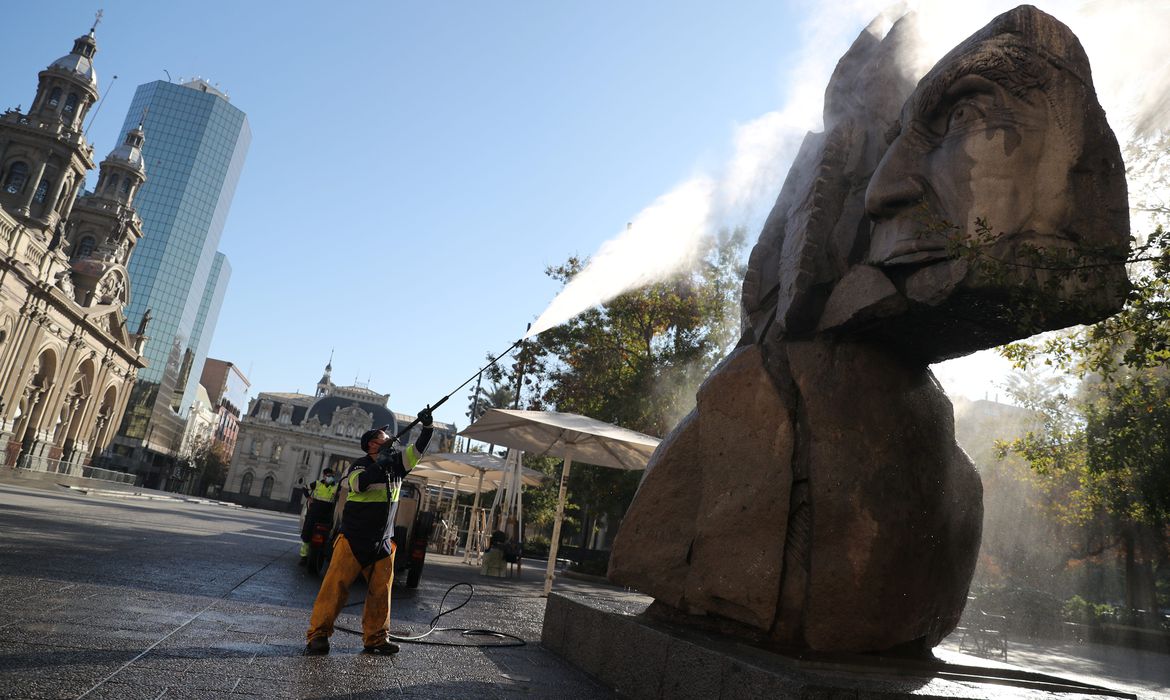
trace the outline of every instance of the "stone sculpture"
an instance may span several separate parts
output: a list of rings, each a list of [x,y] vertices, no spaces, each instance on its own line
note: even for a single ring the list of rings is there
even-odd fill
[[[839,63],[826,92],[823,133],[808,135],[750,257],[742,297],[744,337],[699,389],[696,407],[661,444],[613,545],[609,577],[657,598],[650,611],[689,624],[710,626],[776,647],[824,651],[925,653],[955,628],[962,613],[980,544],[983,488],[973,465],[954,440],[952,407],[928,368],[930,364],[1047,330],[1098,320],[1120,309],[1128,288],[1124,267],[1129,235],[1124,163],[1093,89],[1087,57],[1069,28],[1033,7],[1022,6],[998,17],[945,56],[917,85],[899,69],[911,41],[911,18],[902,18],[881,40],[864,31]]]

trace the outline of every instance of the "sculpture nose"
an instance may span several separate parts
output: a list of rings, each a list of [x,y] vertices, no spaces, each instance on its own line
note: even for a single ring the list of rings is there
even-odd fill
[[[915,206],[923,200],[926,191],[914,157],[913,149],[906,143],[906,139],[899,137],[891,145],[875,170],[866,191],[865,202],[866,211],[873,220],[881,220],[895,216],[904,210]]]

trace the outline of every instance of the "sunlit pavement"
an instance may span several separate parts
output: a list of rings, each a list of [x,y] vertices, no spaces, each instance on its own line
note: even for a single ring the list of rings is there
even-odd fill
[[[419,589],[395,588],[392,618],[396,635],[425,632],[449,586],[461,580],[473,583],[476,593],[465,607],[440,619],[439,626],[494,629],[521,637],[527,646],[486,648],[406,645],[396,657],[362,656],[360,637],[337,631],[330,656],[302,657],[305,627],[319,581],[297,566],[297,522],[294,516],[162,497],[126,499],[125,494],[86,495],[43,483],[38,489],[5,477],[0,470],[0,698],[503,698],[507,697],[610,698],[613,694],[538,645],[546,600],[539,596],[544,572],[526,567],[520,579],[486,579],[456,558],[429,554]],[[608,586],[557,578],[556,588],[601,591]],[[360,630],[360,604],[341,616],[338,625]],[[460,644],[486,641],[443,632],[428,639]],[[462,586],[451,593],[446,608],[456,607],[466,596]],[[365,590],[359,583],[350,598],[360,602]]]
[[[946,662],[992,666],[1003,666],[1051,675],[1137,694],[1143,700],[1160,700],[1170,697],[1170,656],[1146,651],[1087,643],[1072,643],[1008,640],[1007,659],[978,657],[962,653],[959,649],[959,634],[949,636],[935,651],[937,656]]]

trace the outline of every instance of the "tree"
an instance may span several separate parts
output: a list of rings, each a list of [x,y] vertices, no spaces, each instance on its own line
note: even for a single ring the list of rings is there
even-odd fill
[[[1170,386],[1162,368],[1137,370],[1119,367],[1107,380],[1097,375],[1085,378],[1076,397],[1056,392],[1012,392],[1015,400],[1041,418],[1043,426],[1000,446],[1001,456],[1012,452],[1027,460],[1048,495],[1049,511],[1061,525],[1080,534],[1071,561],[1083,561],[1116,552],[1124,574],[1126,606],[1148,610],[1157,609],[1156,578],[1169,579],[1166,529],[1170,510]]]
[[[745,232],[739,229],[721,232],[706,241],[695,266],[664,281],[629,291],[523,343],[514,365],[500,373],[505,384],[514,387],[521,376],[525,407],[576,413],[656,436],[664,436],[694,405],[696,388],[737,340],[739,328],[738,306]],[[573,471],[569,483],[570,501],[581,507],[581,532],[588,533],[602,517],[615,524],[630,503],[642,473],[586,468]],[[575,257],[545,272],[565,284],[584,268],[585,261]],[[555,479],[545,486],[555,492]]]
[[[1121,312],[1091,326],[1007,346],[1000,351],[1019,368],[1044,363],[1080,381],[1080,391],[1075,397],[1016,398],[1045,416],[1045,428],[1004,445],[1004,450],[1022,455],[1051,487],[1061,484],[1066,496],[1058,511],[1067,522],[1077,523],[1097,534],[1089,552],[1119,551],[1125,573],[1127,606],[1148,609],[1156,605],[1155,579],[1170,580],[1167,528],[1170,524],[1170,380],[1166,367],[1170,356],[1170,235],[1159,225],[1130,258],[1131,291]]]
[[[205,495],[211,486],[222,487],[226,479],[230,458],[222,444],[209,439],[204,439],[196,443],[187,459],[195,471],[195,477],[193,481],[196,495]]]

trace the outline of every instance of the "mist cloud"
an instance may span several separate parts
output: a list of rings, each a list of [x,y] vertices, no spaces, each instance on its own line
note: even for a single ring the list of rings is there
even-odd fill
[[[734,128],[732,155],[721,169],[690,178],[633,216],[629,228],[604,244],[533,325],[528,335],[539,333],[623,292],[665,278],[693,263],[700,241],[721,228],[745,225],[751,233],[758,229],[778,193],[784,177],[806,132],[820,129],[824,90],[835,64],[865,25],[883,34],[895,18],[908,9],[917,12],[920,37],[911,70],[921,76],[947,51],[1000,13],[1017,6],[1019,2],[954,2],[937,0],[897,3],[856,0],[829,4],[808,1],[801,29],[805,40],[786,76],[787,99],[782,107]],[[1170,125],[1170,53],[1164,50],[1165,37],[1170,29],[1170,3],[1152,3],[1139,0],[1110,0],[1106,2],[1051,2],[1040,8],[1067,24],[1080,38],[1090,58],[1098,96],[1123,147],[1136,138],[1147,138]],[[1131,182],[1131,193],[1149,188],[1150,183]]]

